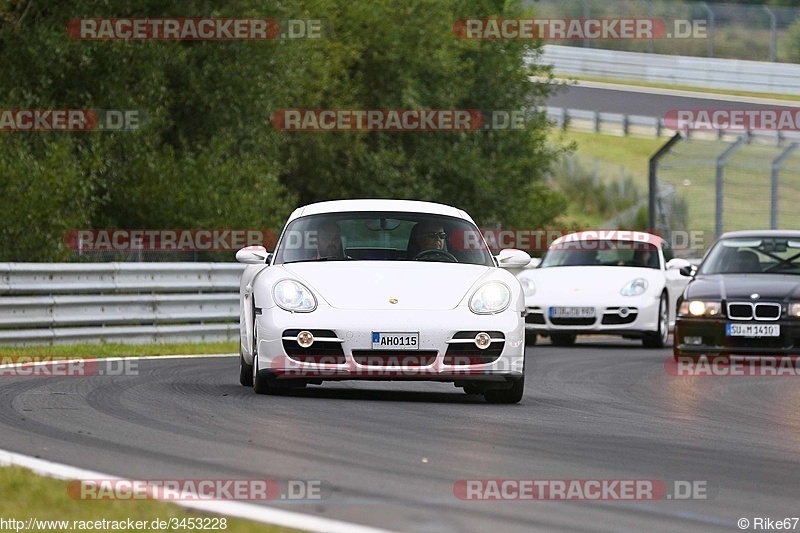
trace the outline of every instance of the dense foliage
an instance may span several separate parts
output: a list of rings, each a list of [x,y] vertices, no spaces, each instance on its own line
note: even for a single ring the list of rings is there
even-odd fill
[[[396,0],[298,0],[287,2],[189,0],[177,3],[164,0],[61,0],[0,0],[0,109],[116,109],[140,111],[145,116],[138,130],[121,132],[0,132],[0,261],[42,261],[69,258],[63,236],[71,228],[278,228],[295,206],[326,199],[368,197],[415,198],[462,206],[481,223],[535,228],[548,223],[565,210],[565,198],[541,184],[555,154],[545,141],[548,125],[543,115],[533,111],[524,131],[432,132],[283,132],[271,127],[270,116],[277,109],[534,109],[551,89],[548,82],[530,83],[528,74],[548,78],[548,69],[523,64],[523,52],[538,50],[540,43],[461,40],[453,33],[453,21],[465,17],[506,17],[532,13],[502,0],[464,1]],[[84,17],[209,17],[323,19],[324,38],[315,40],[224,41],[86,41],[71,39],[66,30],[69,20]]]

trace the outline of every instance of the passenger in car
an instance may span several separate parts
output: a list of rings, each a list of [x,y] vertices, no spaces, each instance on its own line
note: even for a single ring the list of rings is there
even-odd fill
[[[340,227],[334,222],[326,222],[317,229],[317,258],[342,259],[346,257],[344,251],[342,243],[342,236]]]

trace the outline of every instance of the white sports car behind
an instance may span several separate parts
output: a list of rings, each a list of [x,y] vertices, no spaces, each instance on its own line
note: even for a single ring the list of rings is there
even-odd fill
[[[548,336],[554,344],[563,346],[572,345],[579,334],[611,334],[631,338],[641,338],[645,347],[662,347],[667,343],[670,329],[674,326],[676,302],[690,278],[681,274],[678,269],[690,265],[688,261],[676,258],[666,262],[663,239],[647,232],[614,231],[586,231],[566,235],[553,242],[537,268],[523,270],[518,276],[524,288],[527,313],[528,343],[533,345],[537,335]]]
[[[521,400],[524,389],[524,301],[519,281],[502,267],[522,268],[531,258],[520,250],[505,250],[493,258],[470,216],[454,207],[424,202],[396,200],[343,200],[314,204],[297,209],[290,217],[273,254],[258,246],[238,251],[237,259],[250,264],[242,274],[240,292],[240,383],[253,386],[259,394],[331,380],[421,380],[451,382],[469,393],[483,394],[488,402],[513,403]]]

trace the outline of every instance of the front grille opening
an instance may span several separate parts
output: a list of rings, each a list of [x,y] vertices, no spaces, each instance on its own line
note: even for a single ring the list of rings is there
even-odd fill
[[[299,345],[294,339],[283,339],[282,344],[287,356],[294,360],[299,362],[321,364],[345,364],[346,360],[341,343],[333,341],[324,341],[316,340],[310,347],[304,348]],[[336,338],[335,332],[331,330],[315,330],[309,330],[315,339],[324,338]],[[290,329],[283,332],[283,337],[295,337],[303,330],[297,329]]]
[[[505,343],[505,338],[503,333],[499,331],[486,331],[492,339],[492,342],[488,348],[484,349],[480,349],[472,342],[453,343],[449,344],[443,359],[443,363],[447,365],[463,365],[486,364],[496,361],[500,356],[503,350]],[[481,331],[462,331],[454,334],[453,339],[465,339],[473,340]]]
[[[779,304],[765,303],[760,303],[755,305],[755,315],[757,319],[766,320],[776,320],[780,318],[781,308]]]
[[[553,325],[566,326],[589,326],[595,324],[596,318],[592,317],[574,318],[570,318],[558,317],[560,318],[551,317],[550,320]]]
[[[400,351],[382,350],[353,350],[352,353],[355,362],[363,366],[379,366],[397,368],[409,368],[430,366],[434,363],[438,354],[437,350],[404,350]]]
[[[530,324],[540,324],[544,325],[546,323],[545,321],[544,314],[540,312],[533,312],[526,315],[525,319],[525,323]]]
[[[728,314],[729,318],[733,319],[748,320],[753,318],[753,308],[752,304],[748,303],[728,303]]]

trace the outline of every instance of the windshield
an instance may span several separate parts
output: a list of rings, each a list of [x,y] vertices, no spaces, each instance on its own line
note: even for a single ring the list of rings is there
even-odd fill
[[[657,247],[650,243],[635,241],[603,240],[593,240],[591,241],[574,241],[554,246],[548,251],[540,264],[539,268],[577,266],[622,266],[659,269],[660,261]]]
[[[789,274],[800,274],[800,239],[752,237],[748,238],[733,238],[720,240],[711,250],[699,270],[699,274],[743,273],[752,274],[772,273]]]
[[[465,220],[443,216],[401,212],[357,212],[353,213],[336,213],[309,216],[296,219],[287,226],[277,246],[274,264],[301,262],[366,260],[381,261],[429,261],[494,266],[492,257],[476,226]]]

